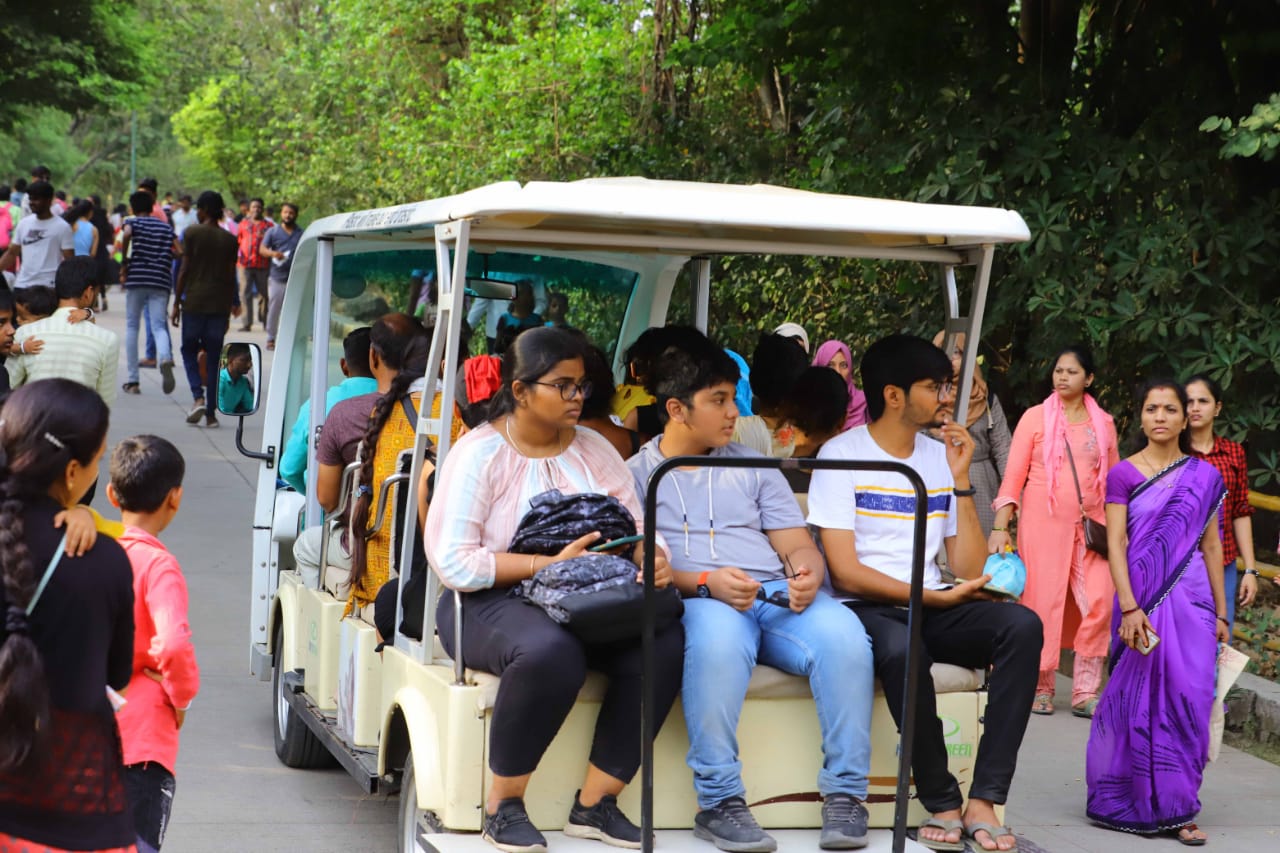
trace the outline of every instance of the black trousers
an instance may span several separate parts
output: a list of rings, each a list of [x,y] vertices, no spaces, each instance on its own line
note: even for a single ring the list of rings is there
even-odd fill
[[[609,682],[599,711],[590,756],[591,763],[611,776],[629,782],[640,766],[642,656],[640,639],[588,646],[552,619],[540,608],[510,595],[507,589],[492,589],[464,594],[462,652],[465,666],[502,676],[494,707],[491,726],[489,765],[493,774],[518,777],[533,772],[569,713],[590,669],[605,673]],[[656,633],[655,701],[656,725],[660,728],[680,690],[683,667],[684,631],[679,619]],[[440,598],[436,620],[441,641],[449,655],[454,655],[454,597],[449,593]]]
[[[1042,620],[1023,605],[978,600],[946,609],[925,609],[912,755],[912,769],[920,801],[932,813],[960,808],[963,802],[957,779],[948,771],[948,756],[930,670],[934,661],[972,668],[992,667],[983,734],[979,744],[970,796],[1002,804],[1006,802],[1034,696],[1043,637]],[[875,670],[895,722],[901,727],[907,668],[907,609],[856,601],[847,603],[859,617],[872,643]]]

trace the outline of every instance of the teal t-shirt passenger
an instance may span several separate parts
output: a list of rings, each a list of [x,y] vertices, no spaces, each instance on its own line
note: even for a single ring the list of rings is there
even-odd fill
[[[308,439],[310,419],[310,399],[302,403],[286,443],[279,465],[279,476],[298,492],[305,492]],[[325,400],[325,415],[339,402],[354,397],[373,393],[378,390],[376,379],[368,376],[351,376],[327,390]]]
[[[246,414],[252,411],[253,406],[254,392],[252,385],[247,376],[243,375],[233,378],[227,369],[223,368],[220,372],[218,391],[219,409],[235,414]]]

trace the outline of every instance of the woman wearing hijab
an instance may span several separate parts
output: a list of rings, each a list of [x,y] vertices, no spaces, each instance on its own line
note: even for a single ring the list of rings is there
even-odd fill
[[[975,449],[970,469],[971,485],[976,489],[975,504],[983,531],[989,534],[995,525],[993,504],[998,494],[1003,476],[1007,466],[1012,438],[1005,414],[997,398],[991,392],[982,374],[980,364],[975,364],[975,371],[967,410],[964,416],[964,422],[975,442]],[[953,383],[958,387],[960,366],[964,351],[965,335],[959,334],[953,347],[948,353],[953,365]],[[935,346],[942,347],[945,333],[939,333],[934,340]],[[940,438],[936,430],[930,430],[931,437]]]
[[[853,377],[851,351],[847,345],[835,339],[825,341],[818,349],[811,365],[817,367],[827,367],[835,371],[846,384],[849,397],[842,432],[868,422],[866,399],[865,393],[855,385]]]

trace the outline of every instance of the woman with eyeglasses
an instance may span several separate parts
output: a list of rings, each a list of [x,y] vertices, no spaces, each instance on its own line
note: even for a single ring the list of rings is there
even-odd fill
[[[463,593],[462,649],[454,648],[454,596],[442,596],[437,612],[438,633],[446,651],[470,667],[502,676],[492,714],[488,759],[493,778],[483,816],[483,837],[502,851],[545,851],[546,838],[530,823],[523,800],[531,776],[572,708],[589,668],[609,676],[583,783],[568,818],[565,834],[628,847],[640,847],[641,832],[619,809],[615,800],[640,766],[641,645],[639,639],[589,646],[539,608],[510,595],[511,588],[557,562],[582,556],[600,535],[590,532],[550,556],[513,553],[508,549],[533,498],[554,489],[567,496],[589,492],[613,496],[633,514],[640,532],[641,509],[631,474],[613,445],[597,433],[578,424],[584,403],[593,390],[586,377],[583,342],[565,330],[542,326],[520,334],[503,356],[501,386],[490,403],[489,422],[464,435],[444,460],[423,533],[430,562],[445,586]],[[685,635],[678,619],[656,633],[655,711],[659,727],[679,692]],[[656,583],[665,588],[673,579],[664,555],[658,555]]]
[[[1072,648],[1075,652],[1071,706],[1073,715],[1091,719],[1097,704],[1109,638],[1111,600],[1115,593],[1106,557],[1085,548],[1083,514],[1103,524],[1107,473],[1119,460],[1114,422],[1087,391],[1095,381],[1094,359],[1087,349],[1074,345],[1061,351],[1055,359],[1051,377],[1054,391],[1042,403],[1027,410],[1015,429],[1003,480],[993,507],[996,513],[989,539],[989,552],[998,554],[1011,544],[1009,524],[1018,513],[1018,550],[1027,567],[1027,583],[1021,602],[1039,614],[1046,631],[1032,713],[1047,715],[1054,713],[1055,678],[1062,647]]]

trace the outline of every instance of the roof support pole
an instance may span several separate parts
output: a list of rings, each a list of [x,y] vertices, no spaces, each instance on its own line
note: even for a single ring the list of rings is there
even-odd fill
[[[327,413],[325,403],[328,387],[329,328],[331,315],[332,275],[334,256],[334,240],[331,236],[317,239],[314,283],[313,338],[311,349],[310,406],[308,433],[312,438],[308,461],[307,482],[313,486],[307,489],[305,509],[307,526],[321,524],[323,515],[314,485],[317,481],[319,464],[316,458],[319,434]]]
[[[694,279],[694,318],[695,326],[706,335],[708,331],[709,315],[710,280],[710,258],[702,256],[692,259]]]

